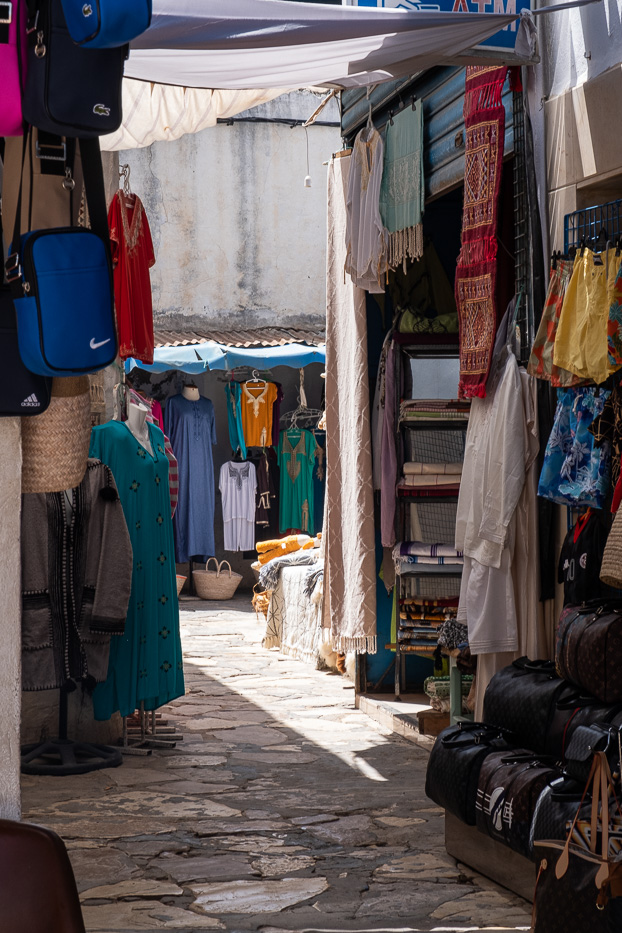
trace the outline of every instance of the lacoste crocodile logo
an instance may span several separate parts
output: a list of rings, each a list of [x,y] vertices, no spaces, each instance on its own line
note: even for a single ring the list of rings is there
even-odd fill
[[[97,115],[101,115],[108,116],[110,115],[110,108],[103,104],[99,103],[93,107],[93,113]]]
[[[92,15],[93,11],[93,7],[89,4],[85,4],[82,8],[82,13],[85,18],[87,18]]]

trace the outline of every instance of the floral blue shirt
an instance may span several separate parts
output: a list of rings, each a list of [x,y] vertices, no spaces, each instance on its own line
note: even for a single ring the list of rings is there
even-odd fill
[[[605,403],[611,392],[597,387],[558,388],[558,401],[553,427],[546,448],[538,489],[538,496],[573,507],[603,507],[609,491],[611,476],[611,449],[608,441],[597,447],[592,435],[588,429],[594,419],[601,414]]]

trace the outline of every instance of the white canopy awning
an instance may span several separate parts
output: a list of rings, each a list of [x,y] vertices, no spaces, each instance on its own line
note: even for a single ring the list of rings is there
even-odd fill
[[[127,150],[146,147],[157,141],[171,141],[216,125],[219,119],[227,118],[272,100],[283,93],[283,89],[231,90],[216,90],[165,85],[131,79],[126,77],[123,81],[122,90],[123,124],[118,130],[99,139],[103,151]]]
[[[152,26],[131,44],[131,54],[125,68],[126,76],[152,82],[198,88],[243,90],[273,88],[294,88],[317,85],[345,88],[377,83],[439,65],[457,64],[459,57],[517,19],[516,14],[427,12],[291,2],[277,0],[154,0]],[[531,42],[525,41],[531,25],[522,17],[516,37],[528,59]],[[486,62],[485,53],[479,50],[477,61]],[[498,51],[490,60],[498,61]]]

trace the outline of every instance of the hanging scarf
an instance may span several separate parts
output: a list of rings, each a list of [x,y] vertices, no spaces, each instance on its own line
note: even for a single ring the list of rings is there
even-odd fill
[[[465,133],[465,170],[463,216],[461,247],[456,273],[455,290],[460,326],[460,373],[459,398],[485,397],[487,376],[489,372],[497,325],[497,313],[495,297],[496,275],[498,205],[500,191],[505,133],[505,111],[501,97],[508,67],[482,66],[467,66],[464,111]]]
[[[380,210],[383,223],[388,232],[388,264],[392,269],[402,264],[405,272],[407,260],[419,259],[423,254],[423,234],[422,219],[424,208],[423,149],[423,107],[421,101],[416,101],[412,107],[404,110],[388,123],[386,129],[383,176],[380,194]]]

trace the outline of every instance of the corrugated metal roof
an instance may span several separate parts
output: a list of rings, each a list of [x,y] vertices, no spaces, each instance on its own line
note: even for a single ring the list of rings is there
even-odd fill
[[[326,339],[324,331],[298,328],[280,328],[276,327],[248,330],[230,330],[224,331],[210,330],[177,332],[177,331],[155,330],[155,348],[185,346],[202,343],[206,341],[213,341],[225,346],[241,348],[260,347],[275,347],[293,343],[297,343],[318,346],[324,344]]]

